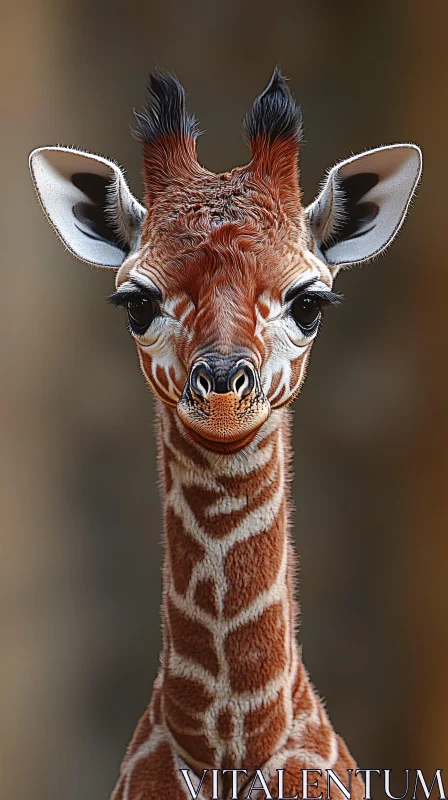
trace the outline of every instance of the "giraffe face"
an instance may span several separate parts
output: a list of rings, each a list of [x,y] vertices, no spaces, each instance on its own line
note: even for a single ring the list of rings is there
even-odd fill
[[[311,207],[302,209],[298,162],[301,139],[301,113],[277,69],[265,91],[257,98],[244,123],[251,152],[250,163],[218,176],[201,167],[196,156],[197,125],[186,111],[184,90],[174,77],[160,72],[150,77],[147,109],[137,116],[136,136],[143,144],[145,197],[143,206],[132,195],[118,166],[106,159],[67,148],[41,148],[30,154],[31,173],[45,214],[73,255],[96,266],[117,269],[116,293],[109,299],[127,309],[130,331],[135,340],[143,373],[152,390],[165,403],[175,407],[189,434],[207,448],[229,453],[242,448],[253,438],[273,410],[288,404],[300,392],[310,351],[320,325],[324,306],[339,301],[331,286],[339,268],[370,259],[386,248],[400,228],[422,171],[419,147],[405,144],[382,147],[345,160],[329,170],[321,192]]]
[[[311,241],[305,217],[298,204],[293,220],[283,212],[280,196],[274,194],[264,180],[243,168],[221,176],[200,176],[192,185],[159,199],[157,208],[145,220],[140,249],[124,262],[117,276],[117,291],[111,300],[126,307],[131,335],[135,340],[143,375],[155,394],[166,403],[177,407],[180,418],[195,438],[212,449],[238,449],[254,435],[273,409],[284,406],[296,396],[303,382],[311,347],[320,327],[324,305],[338,300],[332,291],[332,273],[326,264],[310,251]]]

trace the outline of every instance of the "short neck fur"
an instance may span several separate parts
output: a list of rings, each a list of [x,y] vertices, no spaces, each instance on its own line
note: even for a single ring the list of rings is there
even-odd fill
[[[194,767],[255,767],[267,761],[287,740],[297,709],[294,699],[299,685],[306,679],[294,638],[296,611],[293,595],[294,558],[290,546],[288,528],[289,484],[289,425],[286,411],[274,411],[253,444],[240,453],[226,456],[207,452],[189,440],[174,410],[160,404],[158,411],[161,473],[164,477],[164,520],[166,551],[162,610],[164,643],[160,681],[165,722],[180,754]]]

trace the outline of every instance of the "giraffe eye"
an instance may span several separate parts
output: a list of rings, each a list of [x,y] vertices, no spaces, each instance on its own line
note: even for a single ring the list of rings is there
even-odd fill
[[[150,325],[153,320],[160,312],[159,305],[155,299],[147,296],[141,295],[141,296],[130,298],[127,304],[127,308],[129,323],[132,331],[137,334],[143,334]]]
[[[321,313],[322,303],[320,299],[314,295],[304,294],[297,297],[294,301],[291,306],[290,312],[296,323],[306,332],[312,331],[316,325]]]

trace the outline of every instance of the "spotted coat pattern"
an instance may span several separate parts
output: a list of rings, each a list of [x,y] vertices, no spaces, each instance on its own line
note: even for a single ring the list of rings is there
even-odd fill
[[[254,771],[260,767],[273,792],[277,786],[277,769],[285,769],[285,796],[294,796],[302,787],[301,768],[334,769],[346,781],[348,769],[356,769],[344,743],[333,731],[322,702],[308,678],[295,637],[297,608],[294,597],[295,561],[289,534],[289,436],[287,410],[274,412],[243,458],[208,452],[189,440],[176,414],[161,403],[159,408],[160,466],[164,476],[165,554],[163,603],[164,641],[161,665],[148,710],[141,719],[125,757],[112,800],[154,800],[163,796],[175,800],[191,797],[180,769],[190,768],[200,778],[203,768],[245,768],[249,776],[238,797],[244,797]],[[211,777],[206,775],[199,798],[211,799]],[[352,797],[356,800],[364,795],[360,778],[354,780]],[[230,776],[224,782],[222,800],[231,797]]]

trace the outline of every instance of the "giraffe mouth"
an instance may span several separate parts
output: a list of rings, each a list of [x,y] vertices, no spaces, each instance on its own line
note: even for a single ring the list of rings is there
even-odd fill
[[[232,454],[241,450],[248,446],[254,439],[259,429],[259,427],[240,439],[232,441],[219,440],[214,440],[206,438],[196,431],[185,424],[185,426],[191,439],[205,449],[221,454]]]

